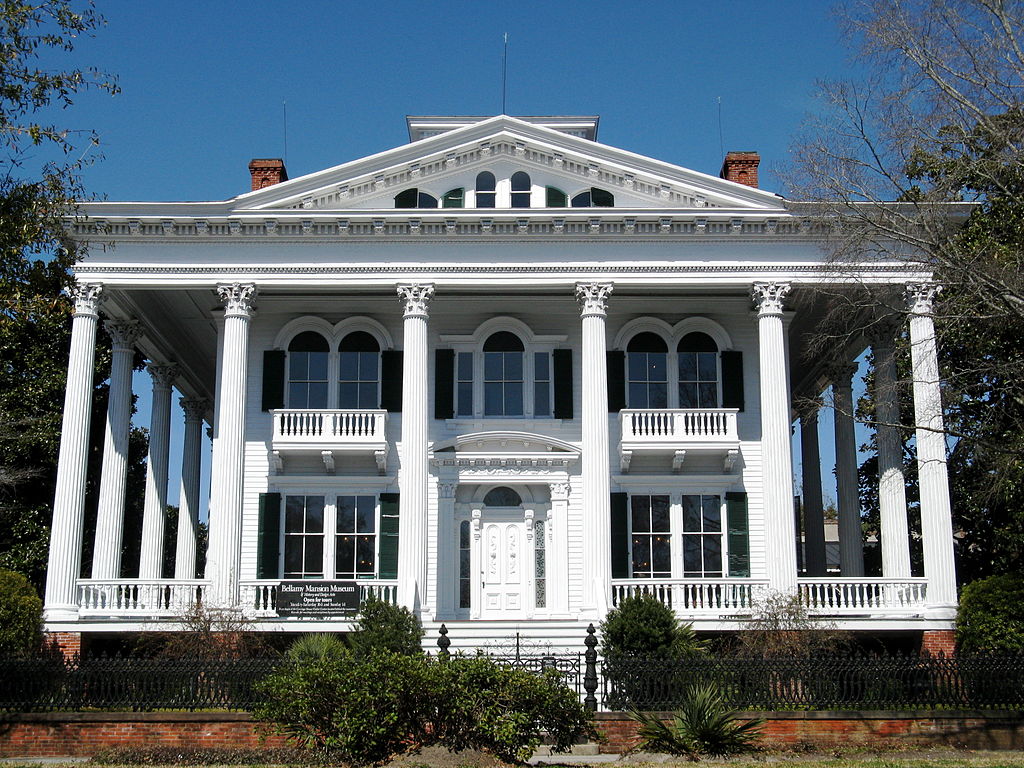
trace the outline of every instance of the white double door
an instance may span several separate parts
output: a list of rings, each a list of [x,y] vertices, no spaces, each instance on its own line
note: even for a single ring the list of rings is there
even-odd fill
[[[478,561],[480,566],[479,615],[481,619],[510,619],[525,618],[533,613],[534,601],[534,567],[533,536],[522,508],[484,508],[481,517]]]

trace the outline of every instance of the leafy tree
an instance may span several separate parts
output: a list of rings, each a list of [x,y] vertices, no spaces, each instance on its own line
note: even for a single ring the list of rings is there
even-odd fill
[[[957,625],[957,643],[961,652],[978,652],[1019,654],[1024,652],[1024,582],[1018,574],[1007,574],[976,580],[964,588],[958,610]]]
[[[0,570],[0,657],[21,657],[30,656],[40,650],[42,639],[42,602],[29,582],[23,575],[10,571]]]

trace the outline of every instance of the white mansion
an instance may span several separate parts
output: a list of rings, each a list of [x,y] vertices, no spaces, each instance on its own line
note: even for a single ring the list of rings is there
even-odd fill
[[[289,181],[281,161],[252,161],[253,191],[219,203],[96,202],[67,227],[91,248],[76,270],[77,290],[45,603],[46,630],[59,636],[169,628],[196,602],[235,610],[266,631],[342,631],[350,627],[352,601],[371,592],[419,613],[432,646],[443,621],[456,648],[484,645],[520,632],[532,640],[579,649],[587,627],[630,593],[650,592],[701,631],[742,629],[760,595],[795,592],[809,609],[853,630],[949,633],[956,603],[950,506],[941,420],[928,276],[895,264],[867,263],[841,277],[827,267],[820,230],[777,195],[757,189],[757,154],[729,153],[720,179],[598,143],[596,117],[409,118],[410,144]],[[807,342],[828,302],[817,288],[843,282],[906,296],[913,361],[925,577],[912,577],[900,440],[895,430],[879,430],[882,577],[865,577],[850,384],[861,349],[836,349],[834,358],[808,355]],[[122,543],[133,350],[145,353],[153,379],[151,438],[139,578],[123,578]],[[817,410],[796,413],[792,404],[814,398],[831,385],[834,393],[842,575],[826,575],[820,472],[804,471],[802,532],[795,514],[791,427],[800,416],[803,466],[818,469]],[[101,321],[114,341],[93,567],[81,574],[84,500],[95,333]],[[162,573],[171,387],[182,393],[186,418],[175,573]],[[207,564],[202,579],[195,573],[202,423],[212,426],[213,450]],[[872,338],[882,422],[897,422],[893,328]]]

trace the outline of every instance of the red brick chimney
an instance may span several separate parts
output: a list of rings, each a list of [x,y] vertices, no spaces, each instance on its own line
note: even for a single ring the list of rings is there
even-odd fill
[[[283,160],[278,158],[269,159],[252,159],[248,165],[252,180],[252,192],[275,184],[287,181],[288,177]]]
[[[720,177],[727,180],[756,188],[758,187],[758,167],[760,160],[758,152],[740,151],[729,151],[725,158],[720,173]]]

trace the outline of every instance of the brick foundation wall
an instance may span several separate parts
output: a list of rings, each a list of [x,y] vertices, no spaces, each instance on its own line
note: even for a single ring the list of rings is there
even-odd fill
[[[51,632],[45,634],[45,641],[50,647],[55,648],[66,658],[69,659],[81,654],[82,644],[82,637],[81,633],[73,632]]]
[[[921,653],[931,656],[938,656],[941,654],[947,657],[953,657],[956,651],[955,642],[955,630],[927,630],[922,633]]]

